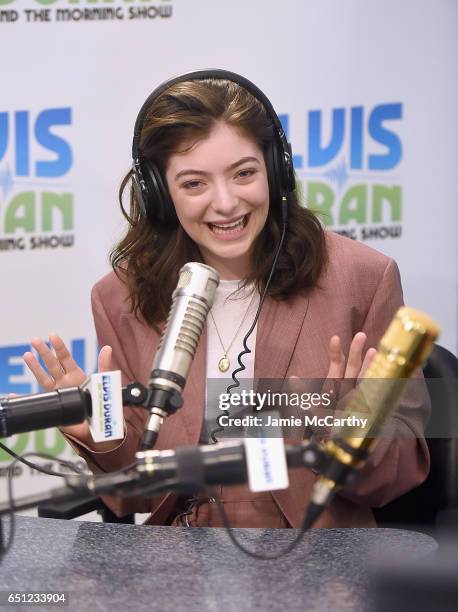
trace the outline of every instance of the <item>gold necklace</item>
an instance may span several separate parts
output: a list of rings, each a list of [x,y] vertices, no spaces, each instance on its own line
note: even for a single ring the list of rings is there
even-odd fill
[[[223,351],[223,356],[219,359],[218,364],[218,368],[221,373],[224,373],[228,371],[230,367],[230,361],[228,357],[228,353],[230,350],[241,329],[256,295],[256,292],[253,288],[253,295],[247,308],[243,318],[240,324],[227,349],[224,346],[221,336],[217,327],[213,314],[211,309],[210,314],[218,337]]]

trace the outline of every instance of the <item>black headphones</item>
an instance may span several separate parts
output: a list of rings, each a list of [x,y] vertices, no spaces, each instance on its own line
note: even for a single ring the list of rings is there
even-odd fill
[[[175,225],[177,221],[175,209],[165,182],[157,166],[153,163],[144,159],[139,149],[141,134],[145,117],[154,100],[174,84],[192,80],[217,79],[232,81],[245,89],[263,105],[274,126],[274,137],[271,144],[266,152],[266,162],[271,201],[278,201],[296,188],[292,160],[291,146],[287,140],[281,123],[269,100],[258,87],[247,79],[233,72],[216,69],[189,72],[167,81],[155,89],[146,100],[140,110],[135,123],[132,150],[133,163],[132,170],[132,183],[138,203],[142,210],[144,215],[157,222],[168,225]]]

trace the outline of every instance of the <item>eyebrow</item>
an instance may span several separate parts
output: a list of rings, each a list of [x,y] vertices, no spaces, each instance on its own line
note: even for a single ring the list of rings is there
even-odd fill
[[[251,156],[246,156],[235,162],[226,168],[226,171],[230,171],[243,164],[249,162],[253,162],[260,163],[258,158]],[[186,175],[193,175],[208,176],[209,173],[201,170],[186,169],[179,172],[175,177],[175,181],[182,177]]]

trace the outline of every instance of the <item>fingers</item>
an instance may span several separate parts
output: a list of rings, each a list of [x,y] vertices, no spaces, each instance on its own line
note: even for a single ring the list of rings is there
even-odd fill
[[[358,332],[354,337],[351,343],[348,355],[348,360],[343,352],[339,336],[333,336],[330,341],[329,351],[330,364],[327,379],[339,379],[343,378],[350,379],[356,379],[364,376],[377,350],[371,347],[364,355],[365,345],[367,341],[367,335],[363,332]]]
[[[98,372],[107,372],[112,370],[112,347],[107,345],[100,350],[98,361]]]
[[[329,346],[329,352],[330,364],[327,376],[325,377],[328,379],[339,379],[343,377],[345,372],[345,356],[342,350],[340,338],[339,336],[332,336]]]
[[[377,352],[375,348],[370,348],[366,353],[361,369],[359,374],[359,378],[364,378],[369,367],[376,353]]]
[[[367,338],[366,334],[362,332],[358,332],[354,337],[351,344],[348,357],[347,366],[345,370],[345,378],[355,379],[359,376],[363,361],[363,351]]]
[[[49,373],[56,383],[63,375],[64,371],[58,359],[55,354],[41,338],[36,337],[32,339],[31,344],[32,346],[37,352],[41,358]]]
[[[31,352],[27,352],[23,354],[23,358],[27,366],[34,376],[39,384],[46,390],[51,390],[55,388],[55,381],[44,369],[39,363],[35,355]]]
[[[285,388],[286,392],[293,393],[301,393],[303,389],[303,384],[302,386],[301,379],[297,376],[290,376],[287,381],[285,385]]]
[[[75,386],[79,384],[84,380],[85,376],[71,355],[62,339],[56,334],[53,333],[48,336],[53,350],[39,337],[33,338],[31,342],[32,346],[38,354],[42,361],[42,365],[36,355],[29,351],[25,353],[23,357],[26,364],[40,385],[47,390],[69,386]]]
[[[65,373],[69,373],[79,368],[65,344],[61,338],[61,337],[54,333],[49,333],[49,339],[54,349],[56,358],[60,364],[61,370],[62,368]],[[53,353],[50,351],[51,355]]]

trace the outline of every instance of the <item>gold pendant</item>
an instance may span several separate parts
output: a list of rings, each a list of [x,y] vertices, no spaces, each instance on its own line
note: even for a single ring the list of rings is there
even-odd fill
[[[218,364],[218,369],[223,373],[227,372],[230,367],[230,362],[228,358],[227,358],[225,354],[219,361]]]

